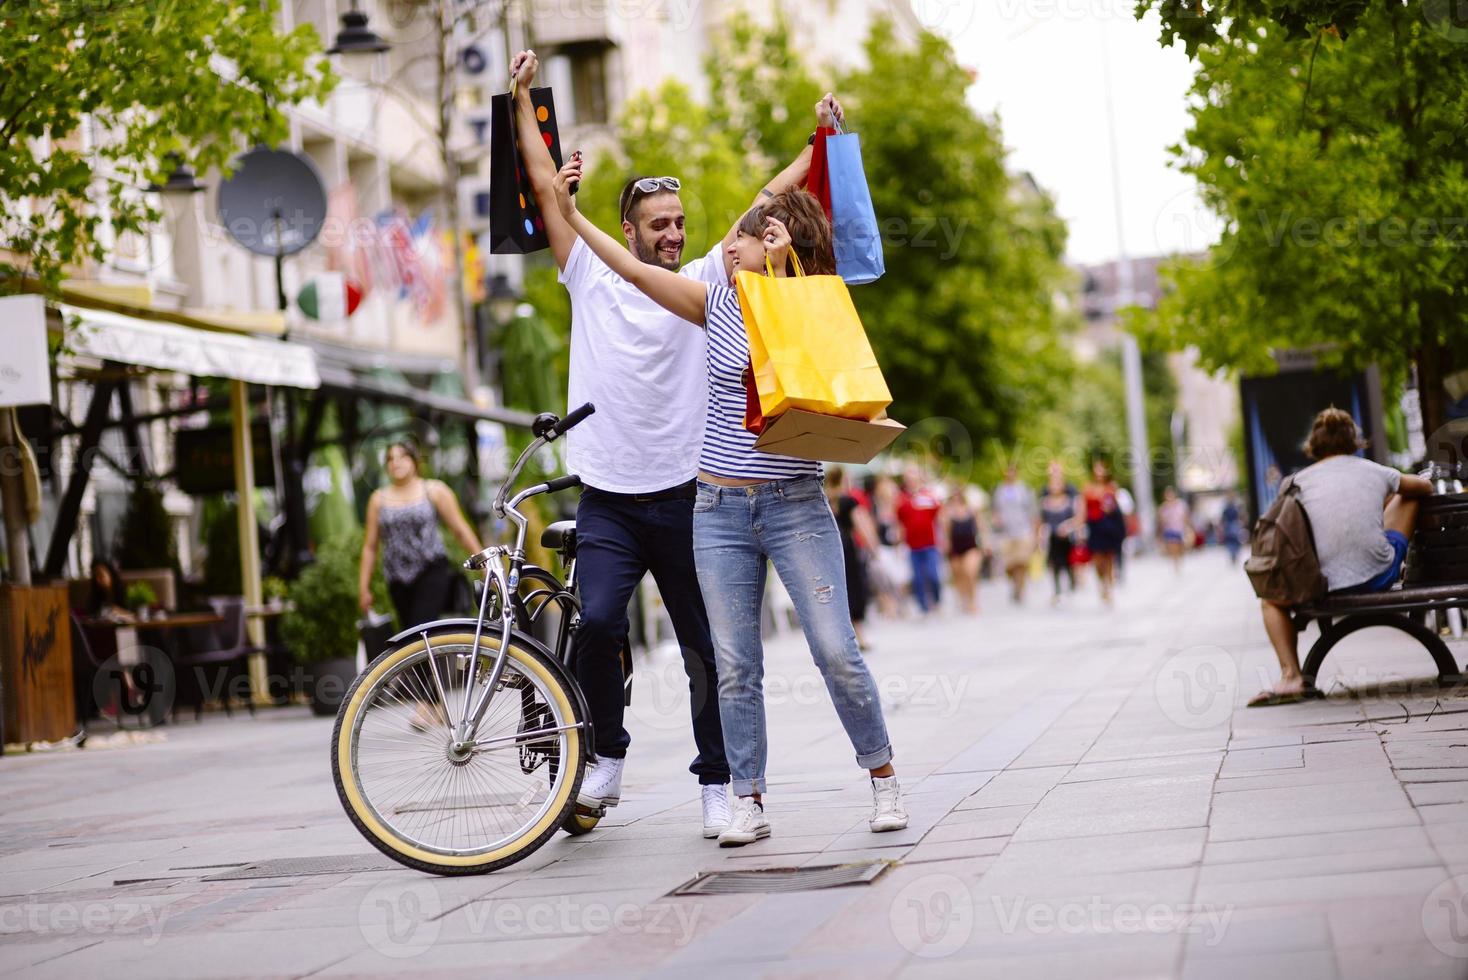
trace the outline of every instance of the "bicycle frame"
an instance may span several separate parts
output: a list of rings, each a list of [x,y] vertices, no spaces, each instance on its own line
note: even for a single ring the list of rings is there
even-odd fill
[[[475,740],[473,736],[501,679],[517,620],[517,610],[523,608],[518,593],[522,571],[526,566],[525,543],[529,521],[517,507],[530,497],[570,486],[572,478],[543,483],[527,488],[508,500],[506,496],[530,458],[552,440],[541,434],[522,452],[496,495],[493,512],[509,520],[517,527],[514,546],[492,545],[465,561],[465,569],[485,571],[486,587],[482,590],[469,663],[477,665],[480,646],[488,621],[489,604],[492,592],[499,601],[499,649],[482,690],[476,690],[476,670],[471,666],[465,685],[459,723],[455,724],[449,749],[450,754],[467,756],[477,749],[489,748],[507,739]],[[578,724],[519,733],[509,740],[521,740],[559,733],[570,729],[589,727],[584,721]],[[447,703],[432,647],[428,645],[431,672],[441,700]]]

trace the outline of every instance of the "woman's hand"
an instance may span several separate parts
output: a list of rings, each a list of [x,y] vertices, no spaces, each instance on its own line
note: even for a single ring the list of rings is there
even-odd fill
[[[785,277],[791,242],[791,237],[787,227],[780,220],[767,215],[765,233],[762,239],[766,255],[777,277]]]
[[[579,150],[572,155],[571,160],[562,167],[553,180],[553,184],[558,210],[568,221],[577,213],[575,198],[570,191],[571,182],[579,182],[583,177],[584,163]]]
[[[825,128],[833,128],[837,125],[844,126],[844,113],[840,104],[832,93],[827,92],[815,106],[819,126]]]
[[[371,610],[373,603],[372,593],[370,587],[362,587],[359,591],[359,606],[364,615]]]
[[[519,90],[524,90],[528,99],[528,91],[532,84],[538,69],[538,59],[533,50],[524,50],[517,54],[512,61],[510,68],[512,81],[516,83]]]

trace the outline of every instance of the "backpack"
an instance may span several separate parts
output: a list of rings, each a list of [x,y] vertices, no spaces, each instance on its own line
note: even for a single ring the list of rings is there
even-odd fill
[[[1258,597],[1283,605],[1297,605],[1320,598],[1327,592],[1327,582],[1321,571],[1314,545],[1310,521],[1300,498],[1300,491],[1292,475],[1282,483],[1278,497],[1256,523],[1251,544],[1251,556],[1245,563],[1244,568]]]

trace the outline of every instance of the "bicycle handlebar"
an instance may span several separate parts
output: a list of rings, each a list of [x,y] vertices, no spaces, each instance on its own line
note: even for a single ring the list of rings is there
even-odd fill
[[[545,492],[553,494],[568,489],[581,486],[581,479],[578,475],[573,474],[548,481],[545,485]]]
[[[548,440],[551,441],[559,437],[572,428],[579,424],[596,411],[594,404],[588,402],[570,413],[563,419],[551,427]]]

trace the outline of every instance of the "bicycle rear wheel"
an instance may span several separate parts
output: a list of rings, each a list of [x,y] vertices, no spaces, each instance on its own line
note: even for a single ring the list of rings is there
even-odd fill
[[[476,664],[470,663],[474,634],[455,630],[410,639],[380,655],[348,690],[333,733],[332,770],[340,799],[354,825],[380,851],[411,868],[442,875],[483,874],[524,859],[551,837],[572,811],[581,779],[585,752],[578,702],[561,675],[540,652],[512,638],[503,674],[477,729],[473,751],[455,753],[451,731],[463,712],[464,687],[471,680],[481,691],[499,650],[499,637],[482,636]]]

